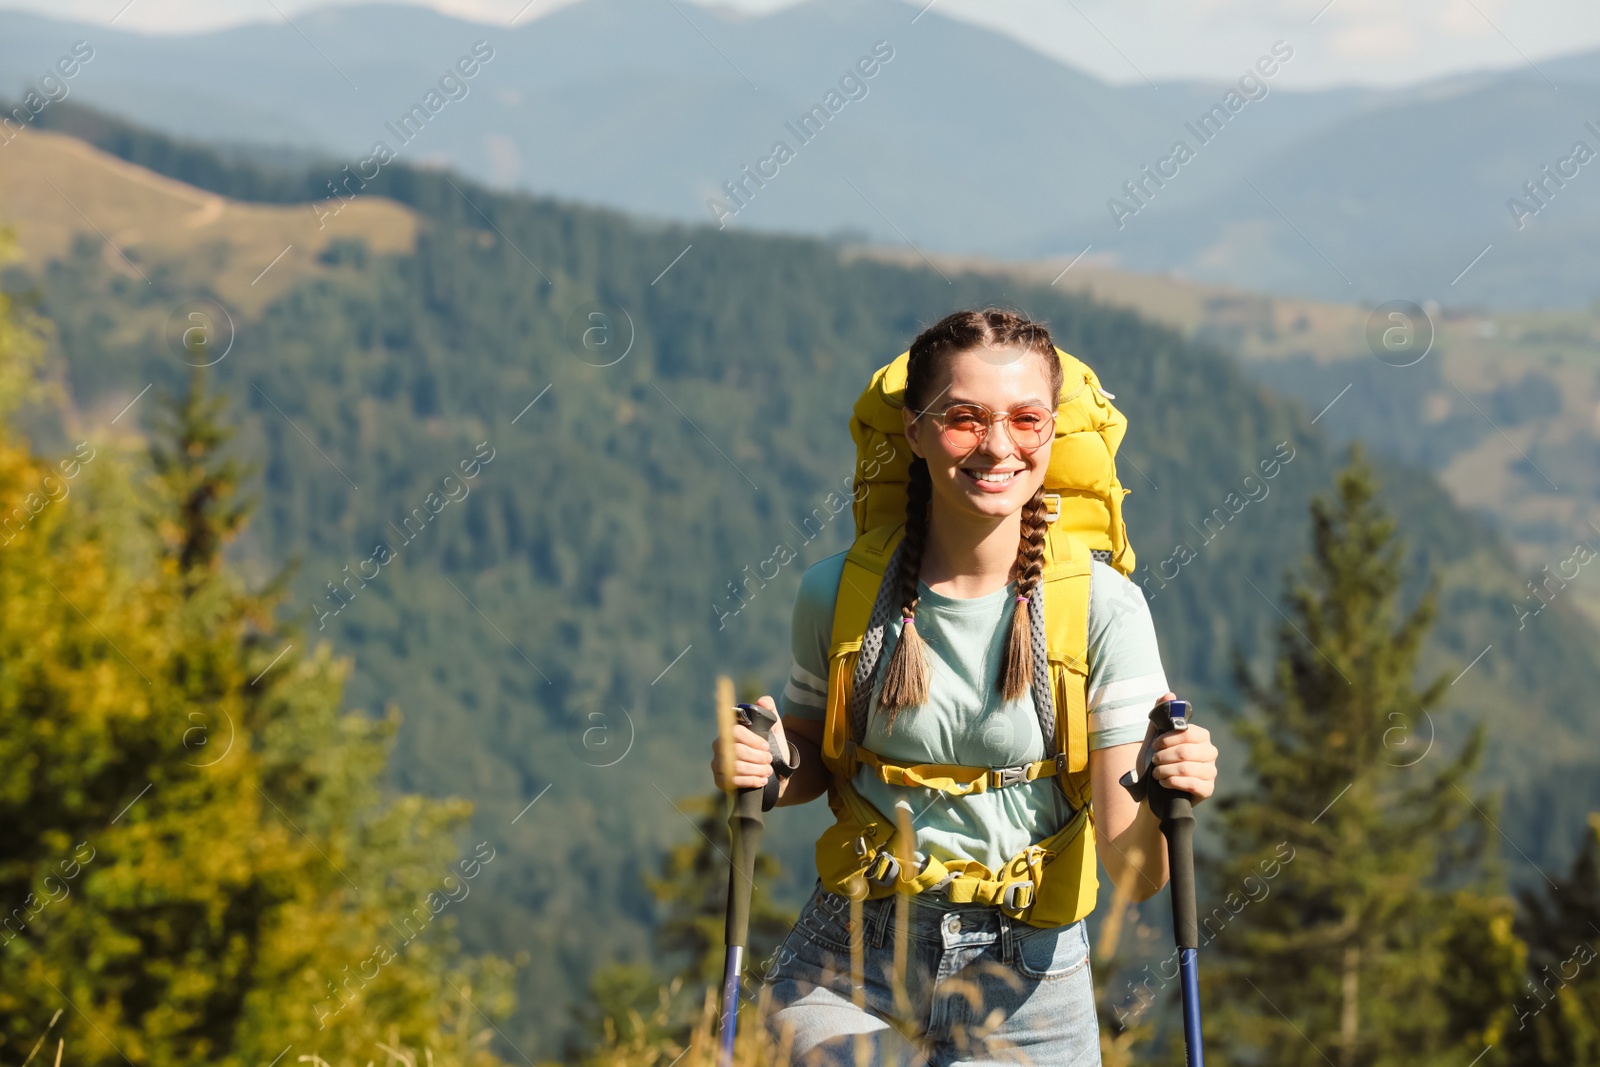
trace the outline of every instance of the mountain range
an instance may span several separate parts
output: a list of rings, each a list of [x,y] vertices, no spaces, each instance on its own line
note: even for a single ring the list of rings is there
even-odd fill
[[[20,99],[82,40],[94,57],[56,92],[216,148],[294,163],[333,158],[357,171],[379,144],[414,167],[449,166],[489,185],[622,209],[641,217],[754,231],[849,235],[934,253],[1090,261],[1286,294],[1372,305],[1394,299],[1502,307],[1582,306],[1600,296],[1587,266],[1600,226],[1600,181],[1575,145],[1600,153],[1600,52],[1568,56],[1505,72],[1457,75],[1402,89],[1294,89],[1294,40],[1264,40],[1233,82],[1111,86],[1003,36],[894,0],[809,0],[760,17],[642,0],[588,0],[508,27],[473,23],[414,6],[348,6],[193,36],[154,36],[13,12],[0,12],[0,92]],[[453,73],[478,43],[493,55],[469,79]]]

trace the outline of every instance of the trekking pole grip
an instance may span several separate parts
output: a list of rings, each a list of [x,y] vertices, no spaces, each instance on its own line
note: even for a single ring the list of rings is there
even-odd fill
[[[1169,790],[1169,798],[1163,828],[1167,842],[1175,939],[1178,948],[1199,948],[1192,839],[1195,819],[1189,794]]]
[[[729,821],[733,865],[730,872],[729,901],[724,945],[743,947],[747,942],[751,892],[753,888],[754,863],[764,831],[763,786],[737,789]],[[760,705],[741,703],[736,706],[736,721],[754,732],[765,742],[769,742],[771,731],[778,721],[774,712]]]
[[[1192,797],[1188,793],[1167,787],[1152,777],[1150,787],[1159,799],[1151,805],[1159,818],[1167,844],[1175,938],[1178,948],[1198,949],[1199,945],[1192,841],[1195,822]],[[1186,732],[1193,709],[1188,701],[1170,700],[1158,705],[1151,714],[1159,733]]]
[[[1124,775],[1120,782],[1137,801],[1146,801],[1159,823],[1167,848],[1175,937],[1179,948],[1199,948],[1192,839],[1194,825],[1193,800],[1190,794],[1167,787],[1153,776],[1151,746],[1155,739],[1170,732],[1186,730],[1193,710],[1188,701],[1169,699],[1153,707],[1149,717],[1155,728],[1136,760],[1136,769]]]
[[[1180,965],[1186,1067],[1204,1067],[1197,961],[1199,945],[1193,850],[1193,797],[1188,793],[1167,787],[1154,777],[1152,747],[1156,738],[1168,733],[1187,731],[1192,710],[1189,702],[1175,699],[1158,703],[1149,715],[1153,727],[1136,761],[1136,768],[1122,776],[1121,783],[1138,802],[1147,801],[1166,842],[1175,939]]]

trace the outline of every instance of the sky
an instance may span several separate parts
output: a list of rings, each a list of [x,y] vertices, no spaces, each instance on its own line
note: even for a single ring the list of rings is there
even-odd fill
[[[1591,0],[1190,0],[933,0],[930,12],[990,28],[1115,85],[1188,78],[1232,81],[1276,40],[1285,40],[1295,48],[1294,87],[1310,89],[1339,85],[1401,86],[1474,70],[1537,67],[1541,59],[1600,48],[1600,5]],[[99,22],[147,33],[194,33],[252,22],[288,20],[315,8],[360,0],[61,0],[0,0],[0,8]],[[576,0],[398,0],[425,5],[456,16],[489,23],[525,25]],[[797,0],[659,0],[686,8],[717,6],[755,14],[786,7]],[[922,8],[928,0],[907,0],[908,7]]]

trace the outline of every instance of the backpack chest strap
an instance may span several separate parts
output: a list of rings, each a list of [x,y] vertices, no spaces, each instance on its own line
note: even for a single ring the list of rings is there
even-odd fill
[[[1068,765],[1065,753],[1048,759],[1000,767],[983,767],[960,765],[930,764],[903,765],[887,761],[851,741],[845,746],[856,763],[869,767],[883,783],[899,786],[917,786],[934,789],[953,796],[967,796],[1030,782],[1042,777],[1060,775]]]

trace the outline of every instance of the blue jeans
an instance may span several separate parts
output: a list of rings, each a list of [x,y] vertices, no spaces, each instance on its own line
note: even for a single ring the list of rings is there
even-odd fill
[[[770,988],[767,1033],[780,1048],[788,1047],[789,1062],[806,1067],[967,1067],[993,1063],[1086,1067],[1101,1063],[1087,936],[1082,922],[1059,928],[1035,928],[982,905],[955,905],[931,894],[861,902],[857,927],[852,925],[851,901],[821,888],[820,881],[783,945],[772,957],[763,979]],[[895,981],[897,909],[903,899],[908,912],[901,981]],[[852,942],[860,955],[859,980],[852,980]]]

